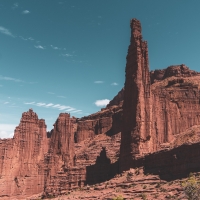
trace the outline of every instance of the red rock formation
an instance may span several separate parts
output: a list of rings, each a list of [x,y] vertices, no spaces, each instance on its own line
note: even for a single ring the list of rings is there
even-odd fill
[[[48,195],[57,195],[62,193],[66,193],[70,188],[75,188],[83,186],[85,182],[85,174],[86,176],[85,168],[79,167],[78,169],[76,166],[76,161],[74,147],[74,134],[77,128],[76,119],[75,117],[70,118],[70,114],[65,113],[61,113],[56,121],[54,125],[54,129],[52,130],[52,134],[50,139],[49,148],[48,154],[45,155],[45,163],[46,167],[45,169],[46,173],[45,180],[45,193],[48,197]]]
[[[72,118],[66,113],[61,113],[55,123],[54,128],[50,133],[46,133],[46,127],[44,119],[39,120],[37,114],[32,109],[22,114],[22,118],[18,127],[16,127],[15,133],[13,139],[8,139],[0,140],[0,198],[15,196],[19,199],[41,192],[47,196],[52,195],[66,194],[70,190],[82,187],[86,184],[92,184],[101,182],[111,178],[119,172],[119,166],[121,171],[128,169],[133,166],[138,167],[144,166],[146,173],[151,173],[158,174],[162,177],[170,179],[176,175],[179,177],[185,176],[189,171],[198,171],[200,154],[199,149],[199,143],[190,145],[188,142],[196,143],[200,141],[199,132],[199,126],[193,126],[200,124],[200,73],[191,70],[184,65],[171,66],[166,69],[153,71],[149,74],[147,43],[142,40],[141,27],[139,20],[133,19],[131,22],[131,42],[128,50],[126,70],[126,77],[125,86],[111,102],[107,106],[107,107],[96,113],[80,119]],[[130,193],[130,184],[128,189],[125,193]]]
[[[160,149],[163,143],[170,143],[178,133],[179,134],[188,128],[200,124],[200,93],[199,86],[195,80],[200,80],[200,76],[195,76],[188,78],[176,78],[174,77],[168,78],[161,82],[154,83],[151,88],[152,94],[152,134],[153,150],[156,151]]]
[[[195,76],[200,74],[200,73],[193,70],[190,70],[186,65],[182,64],[181,65],[177,65],[169,66],[168,68],[160,70],[155,70],[150,72],[151,82],[152,83],[163,80],[166,78],[173,77],[171,76],[180,77],[190,77]]]
[[[120,155],[120,164],[121,170],[127,169],[125,168],[130,165],[131,160],[138,154],[147,153],[151,151],[149,142],[151,134],[150,132],[151,128],[151,117],[150,112],[151,108],[150,97],[150,79],[148,61],[148,55],[147,42],[142,40],[141,30],[141,26],[139,21],[135,19],[132,19],[130,24],[131,28],[131,42],[128,51],[126,69],[126,76],[124,96],[123,111],[123,125]]]
[[[122,118],[122,102],[118,105],[113,105],[101,110],[101,111],[80,119],[77,122],[77,132],[75,138],[76,138],[76,142],[80,142],[88,138],[92,138],[99,134],[103,134],[104,133],[108,135],[113,135],[118,133],[121,132],[122,126],[122,122],[121,124]]]
[[[23,113],[19,126],[15,128],[14,138],[7,140],[1,140],[0,148],[1,150],[1,169],[0,173],[1,177],[0,182],[0,196],[8,196],[21,195],[25,196],[35,194],[43,191],[44,185],[44,174],[43,167],[41,162],[43,159],[44,153],[47,152],[48,145],[46,135],[46,127],[44,119],[39,120],[37,114],[31,109],[27,112]]]
[[[122,88],[119,92],[109,103],[106,107],[107,108],[108,108],[115,105],[119,105],[123,103],[124,97],[124,88]]]

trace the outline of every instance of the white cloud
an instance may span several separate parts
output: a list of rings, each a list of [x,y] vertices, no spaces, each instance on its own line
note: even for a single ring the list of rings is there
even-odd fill
[[[35,48],[40,49],[44,49],[46,48],[40,45],[36,45],[38,46],[34,46]]]
[[[8,77],[4,77],[0,75],[0,80],[12,81],[17,82],[25,82],[19,79]]]
[[[36,106],[45,106],[47,104],[43,103],[37,103]]]
[[[32,41],[35,40],[31,37],[27,38],[22,37],[24,36],[19,36],[19,38],[21,38],[23,40],[27,41],[28,40]]]
[[[52,107],[56,108],[62,106],[59,104],[57,104],[53,106]]]
[[[55,104],[50,103],[48,104],[46,104],[45,107],[50,107],[54,105]]]
[[[4,102],[4,104],[8,104],[10,102]]]
[[[9,30],[4,27],[0,26],[0,33],[13,37],[15,37]]]
[[[115,86],[119,85],[117,84],[119,83],[114,82],[110,85]]]
[[[54,94],[56,93],[50,92],[46,92],[49,94]]]
[[[21,14],[29,14],[31,12],[27,10],[25,10],[21,12],[23,13]]]
[[[105,82],[103,81],[94,81],[94,83],[99,84],[101,84]]]
[[[18,8],[19,4],[18,3],[14,3],[12,7],[13,10]]]
[[[3,87],[3,85],[0,85],[0,87]]]
[[[18,37],[21,38],[21,39],[26,41],[29,40],[21,36]]]
[[[58,104],[48,103],[48,104],[40,102],[40,103],[31,102],[27,102],[23,104],[30,105],[34,105],[39,107],[50,108],[55,108],[61,110],[70,111],[79,112],[82,110],[78,110],[70,106],[62,105]],[[68,110],[65,110],[66,109]]]
[[[102,99],[104,100],[97,100],[95,103],[96,106],[101,107],[105,106],[111,101],[107,99]]]
[[[75,108],[70,108],[64,111],[67,111],[65,112],[76,110]]]
[[[52,45],[49,45],[53,48],[52,49],[57,50],[61,49]]]
[[[70,112],[72,113],[77,113],[83,111],[81,110],[76,110],[74,111]]]
[[[30,105],[34,105],[36,103],[34,102],[27,102],[23,104]]]
[[[72,57],[74,55],[68,54],[62,54],[62,56],[67,57]]]
[[[31,37],[30,37],[27,39],[32,41],[35,40]]]
[[[64,96],[58,96],[56,97],[63,98],[67,98]]]
[[[17,125],[13,124],[0,124],[0,138],[12,138],[13,137],[15,128]]]
[[[59,106],[59,108],[58,106],[59,110],[63,110],[68,108],[71,109],[73,107],[67,106]]]

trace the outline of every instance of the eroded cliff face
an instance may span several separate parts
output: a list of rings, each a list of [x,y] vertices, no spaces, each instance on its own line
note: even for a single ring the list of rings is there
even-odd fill
[[[116,103],[111,104],[105,108],[98,112],[88,116],[82,118],[77,121],[77,131],[75,135],[75,141],[79,143],[80,142],[88,138],[94,138],[96,135],[101,134],[105,134],[110,136],[121,132],[122,128],[122,106],[123,102],[120,97],[123,96],[123,90],[122,92],[118,94],[115,98],[120,100],[116,101]],[[117,97],[120,96],[119,98]]]
[[[152,92],[152,114],[153,118],[152,127],[152,135],[154,151],[156,151],[162,148],[162,143],[170,143],[174,138],[178,134],[185,131],[188,128],[200,124],[200,89],[199,84],[197,84],[195,80],[200,80],[200,76],[199,75],[188,78],[181,78],[171,77],[166,79],[161,82],[154,83],[151,88]]]
[[[23,113],[19,126],[16,127],[14,137],[11,139],[0,140],[0,198],[14,196],[19,199],[42,192],[46,196],[65,194],[70,190],[76,189],[82,187],[87,184],[93,184],[102,182],[111,179],[117,174],[132,167],[144,167],[147,173],[159,174],[167,179],[171,179],[168,173],[169,171],[174,177],[177,173],[179,177],[184,176],[190,171],[198,171],[200,154],[198,150],[200,138],[200,129],[198,125],[200,124],[200,73],[190,70],[187,66],[183,65],[170,66],[166,69],[149,72],[147,42],[142,40],[141,27],[139,20],[133,19],[131,22],[131,42],[128,51],[126,69],[126,77],[125,86],[107,106],[96,113],[80,119],[75,118],[66,113],[61,113],[55,123],[54,128],[51,132],[46,133],[46,125],[43,119],[39,120],[36,113],[31,109],[27,112]],[[191,156],[188,151],[192,152]],[[191,165],[186,163],[194,163]]]
[[[45,169],[45,188],[44,190],[46,195],[56,195],[67,192],[70,188],[74,188],[81,187],[85,182],[85,174],[86,176],[85,168],[79,167],[78,169],[76,166],[76,159],[74,145],[74,135],[77,129],[76,118],[70,118],[70,114],[66,113],[61,113],[55,123],[49,143],[49,147],[48,152],[45,156],[45,163],[44,161]]]
[[[136,156],[141,154],[150,152],[152,146],[150,145],[151,129],[151,114],[150,83],[150,79],[148,59],[148,53],[147,42],[142,40],[141,29],[141,25],[139,21],[133,18],[130,23],[131,31],[131,41],[128,50],[126,69],[126,73],[123,109],[123,128],[121,138],[120,163],[121,170],[127,169],[125,168],[130,165],[131,160]]]
[[[3,140],[0,141],[1,157],[0,164],[1,162],[0,176],[1,174],[0,183],[0,197],[7,196],[23,195],[25,196],[35,194],[43,191],[44,187],[44,172],[43,168],[42,161],[44,157],[44,153],[47,152],[48,147],[46,135],[46,128],[45,121],[38,119],[36,112],[35,114],[31,108],[28,112],[23,113],[20,123],[18,127],[16,127],[13,139]]]
[[[190,127],[200,124],[200,73],[191,70],[183,64],[181,65],[170,66],[166,69],[149,72],[147,43],[142,41],[141,30],[141,26],[139,21],[134,18],[131,22],[131,42],[128,51],[126,69],[126,76],[123,109],[123,126],[121,139],[120,158],[120,170],[122,171],[132,167],[138,158],[159,150],[169,148],[170,142],[174,140],[176,136]]]

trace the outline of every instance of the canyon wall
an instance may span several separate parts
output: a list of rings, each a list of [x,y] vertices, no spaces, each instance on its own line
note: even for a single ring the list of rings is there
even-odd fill
[[[6,196],[24,195],[25,196],[30,195],[44,191],[44,172],[42,163],[44,158],[44,153],[47,152],[48,146],[46,134],[46,127],[44,119],[39,120],[36,112],[35,114],[31,108],[28,112],[23,113],[19,126],[16,127],[13,139],[3,140],[0,141],[0,148],[1,152],[0,163],[1,169],[0,188],[0,193],[1,197]]]
[[[179,134],[190,127],[200,124],[200,86],[199,82],[200,78],[200,73],[191,70],[183,64],[181,65],[171,66],[166,69],[153,71],[149,72],[147,42],[142,40],[140,21],[133,19],[130,24],[131,26],[131,39],[127,57],[125,86],[124,89],[123,116],[120,155],[120,170],[122,171],[130,168],[133,164],[135,159],[155,151],[168,147],[170,142]]]
[[[121,101],[121,99],[123,95],[123,89],[122,92],[118,94],[115,98],[118,99],[115,103],[113,103],[100,111],[91,115],[82,118],[77,120],[77,130],[75,136],[75,142],[80,142],[88,138],[94,138],[96,135],[101,134],[114,135],[121,132],[122,128],[122,107],[123,101]]]
[[[95,184],[110,179],[119,173],[132,167],[144,166],[146,173],[151,173],[158,174],[165,179],[169,179],[177,174],[177,177],[185,176],[190,171],[198,170],[199,165],[198,162],[200,157],[199,144],[184,145],[173,149],[176,143],[184,144],[186,140],[186,136],[181,133],[187,129],[196,125],[200,124],[200,73],[191,70],[185,65],[175,65],[162,70],[149,71],[147,42],[142,40],[141,25],[138,20],[132,19],[130,24],[131,28],[131,39],[127,57],[126,72],[126,78],[124,87],[105,108],[98,112],[79,119],[72,117],[66,113],[61,113],[55,123],[52,131],[47,133],[44,119],[39,119],[36,113],[31,109],[27,112],[23,113],[19,126],[15,128],[15,133],[13,139],[8,139],[0,140],[0,198],[7,197],[18,196],[18,198],[25,197],[42,192],[46,196],[65,194],[71,189],[76,189],[88,184]],[[195,134],[195,138],[193,143],[199,141],[199,134]]]

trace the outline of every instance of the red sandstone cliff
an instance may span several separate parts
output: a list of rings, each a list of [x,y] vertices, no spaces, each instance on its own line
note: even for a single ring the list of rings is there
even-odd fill
[[[132,159],[134,159],[137,154],[147,153],[151,151],[150,139],[151,135],[151,112],[150,83],[150,79],[148,59],[148,53],[147,42],[142,40],[141,30],[141,26],[139,21],[135,19],[130,21],[131,31],[131,41],[128,50],[126,69],[126,74],[123,109],[123,128],[121,137],[120,160],[120,164],[121,170],[125,169],[129,166]]]
[[[13,139],[3,140],[0,141],[1,156],[0,159],[0,176],[1,174],[0,183],[0,196],[10,196],[21,195],[25,196],[30,195],[37,193],[42,192],[44,187],[44,172],[42,164],[43,157],[45,152],[47,152],[48,145],[46,135],[46,127],[44,119],[39,120],[37,114],[30,109],[28,112],[23,113],[20,123],[18,127],[16,127]]]
[[[61,113],[55,123],[54,128],[50,133],[46,134],[46,127],[44,119],[39,120],[37,114],[31,109],[27,112],[23,113],[19,126],[17,127],[13,138],[9,139],[0,140],[0,198],[14,196],[20,199],[43,191],[46,196],[53,195],[65,194],[70,190],[76,189],[88,184],[93,184],[102,182],[112,178],[121,171],[134,167],[144,167],[146,173],[150,173],[159,175],[168,179],[185,176],[191,171],[198,171],[200,154],[198,150],[200,138],[199,130],[200,120],[200,73],[190,70],[186,65],[181,65],[171,66],[166,69],[149,72],[147,42],[142,40],[141,27],[139,20],[133,19],[131,22],[131,41],[128,51],[126,69],[126,79],[124,88],[110,102],[107,107],[96,113],[80,119],[72,118],[66,113]],[[190,166],[186,163],[192,163]]]

